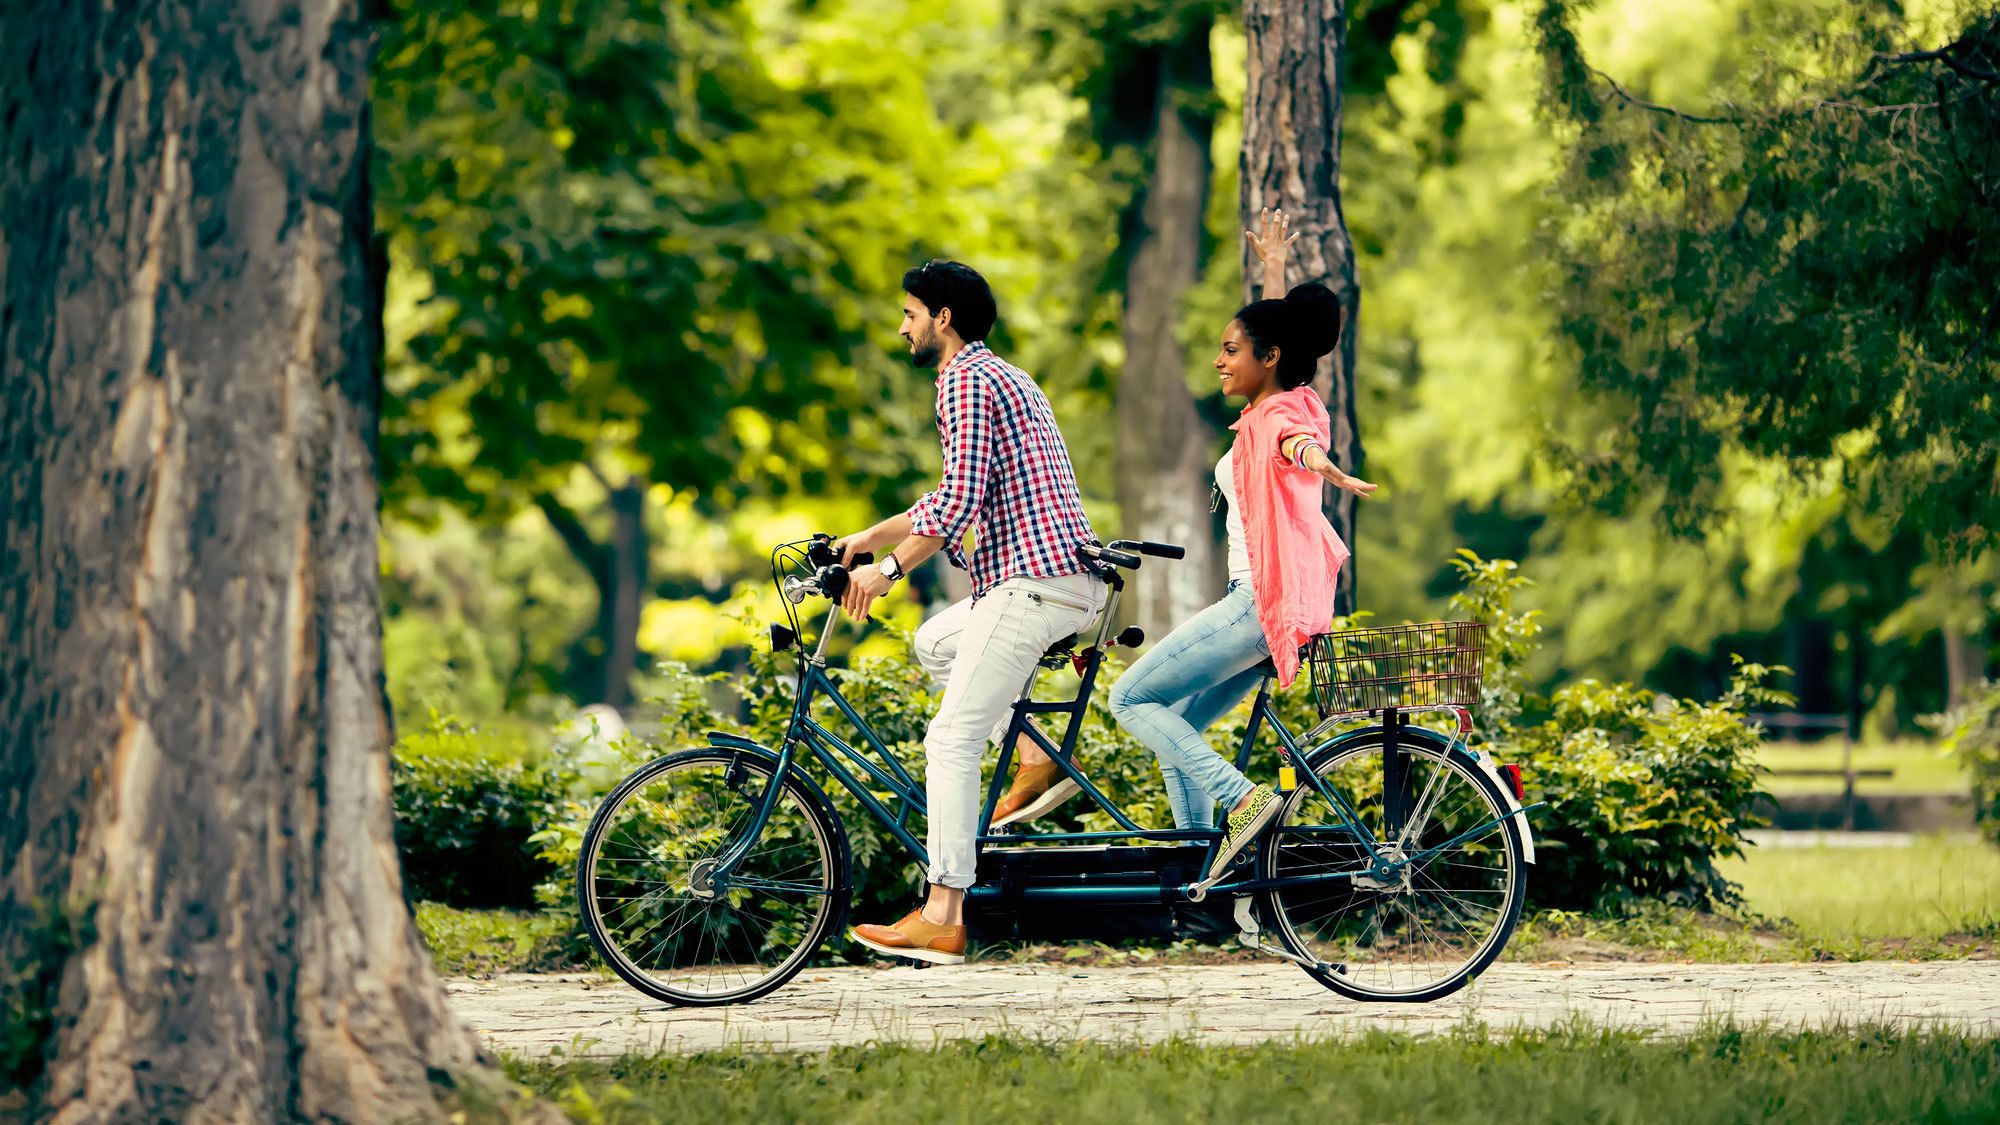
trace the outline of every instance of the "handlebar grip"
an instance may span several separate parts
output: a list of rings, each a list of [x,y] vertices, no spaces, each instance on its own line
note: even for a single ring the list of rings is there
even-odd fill
[[[861,552],[854,555],[851,561],[851,565],[857,567],[871,564],[874,560],[875,556],[869,552]]]
[[[842,601],[849,581],[849,574],[846,568],[836,563],[823,569],[820,578],[821,592],[831,601]]]
[[[1179,560],[1185,558],[1186,550],[1183,546],[1172,544],[1149,541],[1145,541],[1138,544],[1138,549],[1142,554],[1169,559]]]
[[[1106,547],[1098,549],[1097,556],[1101,561],[1128,569],[1137,569],[1141,562],[1140,557]]]

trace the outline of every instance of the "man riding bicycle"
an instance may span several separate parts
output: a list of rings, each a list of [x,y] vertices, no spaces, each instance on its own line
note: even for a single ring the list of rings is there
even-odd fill
[[[892,925],[857,925],[850,936],[876,952],[945,964],[963,963],[966,940],[962,901],[975,876],[980,765],[988,739],[1004,736],[1014,703],[1050,644],[1089,625],[1103,607],[1106,589],[1077,554],[1078,547],[1095,541],[1062,437],[1046,398],[1029,375],[996,356],[984,343],[998,310],[984,277],[957,261],[932,261],[905,273],[902,332],[915,366],[938,369],[936,411],[943,456],[941,483],[905,511],[837,542],[843,561],[896,544],[880,562],[854,569],[842,602],[854,620],[865,619],[873,601],[938,550],[971,575],[973,594],[927,621],[914,637],[917,659],[946,687],[926,736],[929,890],[926,902]],[[997,817],[1035,815],[1067,794],[1050,788],[1058,769],[1037,749],[1024,748],[1021,770]],[[969,558],[962,546],[968,530],[977,538]]]

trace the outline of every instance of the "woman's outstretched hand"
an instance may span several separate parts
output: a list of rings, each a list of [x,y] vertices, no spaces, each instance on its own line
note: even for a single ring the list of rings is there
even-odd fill
[[[1365,499],[1379,487],[1378,485],[1347,474],[1334,467],[1329,466],[1330,471],[1321,473],[1336,488],[1349,493],[1359,498]]]
[[[1260,213],[1260,228],[1258,232],[1245,231],[1244,235],[1250,244],[1259,261],[1267,264],[1275,260],[1282,263],[1288,255],[1290,245],[1300,237],[1298,233],[1289,233],[1289,219],[1282,210],[1266,207]]]

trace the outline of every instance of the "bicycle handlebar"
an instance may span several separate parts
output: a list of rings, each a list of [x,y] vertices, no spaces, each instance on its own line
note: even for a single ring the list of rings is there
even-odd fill
[[[1137,556],[1115,548],[1086,543],[1078,548],[1079,553],[1090,559],[1128,569],[1138,569],[1142,560]]]
[[[1139,554],[1175,560],[1185,559],[1186,549],[1180,545],[1150,541],[1139,541],[1117,540],[1107,545],[1114,550],[1135,551]]]

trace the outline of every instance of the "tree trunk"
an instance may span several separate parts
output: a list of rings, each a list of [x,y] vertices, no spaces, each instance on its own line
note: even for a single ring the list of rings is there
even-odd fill
[[[632,700],[631,684],[638,662],[637,636],[648,583],[647,542],[643,521],[645,494],[643,482],[629,480],[611,493],[611,508],[614,519],[612,536],[606,554],[607,572],[600,582],[599,625],[605,649],[599,698],[604,703],[622,711]]]
[[[298,4],[12,5],[0,25],[0,464],[0,916],[0,965],[37,967],[10,1001],[31,1016],[32,1041],[9,1060],[30,1116],[54,1120],[385,1121],[436,1117],[434,1077],[478,1063],[478,1044],[452,1013],[404,902],[391,829],[387,722],[377,601],[379,312],[369,280],[365,91],[374,30],[354,0],[303,0]],[[49,904],[87,921],[65,932],[46,917]]]
[[[1188,558],[1161,568],[1133,587],[1128,603],[1137,623],[1158,639],[1216,599],[1225,563],[1206,504],[1217,452],[1215,432],[1199,415],[1187,384],[1188,360],[1178,332],[1186,293],[1199,281],[1211,170],[1212,115],[1199,100],[1212,86],[1208,21],[1203,19],[1174,43],[1147,52],[1133,79],[1152,78],[1150,118],[1144,127],[1152,136],[1150,175],[1126,218],[1123,245],[1127,253],[1123,334],[1126,360],[1117,385],[1116,485],[1124,520],[1116,535],[1185,545]]]
[[[1839,707],[1834,684],[1834,654],[1831,628],[1818,618],[1798,617],[1789,622],[1787,628],[1788,662],[1794,670],[1796,706],[1801,713],[1823,715],[1837,713]]]
[[[642,609],[649,592],[648,542],[644,526],[646,483],[635,477],[616,487],[600,475],[613,525],[608,540],[600,544],[579,519],[554,496],[544,493],[535,498],[545,518],[593,580],[599,598],[593,629],[570,644],[566,679],[572,691],[585,698],[622,710],[631,702],[631,682],[639,662],[637,637]]]
[[[1969,635],[1948,627],[1943,630],[1948,706],[1956,706],[1969,702],[1975,690],[1983,680],[1990,653],[1983,631]]]
[[[1322,364],[1316,383],[1331,413],[1333,457],[1347,472],[1365,476],[1355,397],[1356,344],[1360,298],[1353,250],[1340,200],[1341,84],[1344,79],[1346,0],[1244,0],[1248,61],[1239,203],[1244,229],[1253,229],[1260,207],[1283,206],[1300,236],[1292,255],[1294,284],[1317,281],[1333,289],[1342,306],[1344,330],[1338,347]],[[1324,503],[1327,517],[1350,549],[1355,549],[1356,498],[1328,486]],[[1349,560],[1336,599],[1336,613],[1351,613],[1356,605],[1356,559]],[[1248,246],[1243,246],[1246,302],[1261,271],[1252,269]]]

